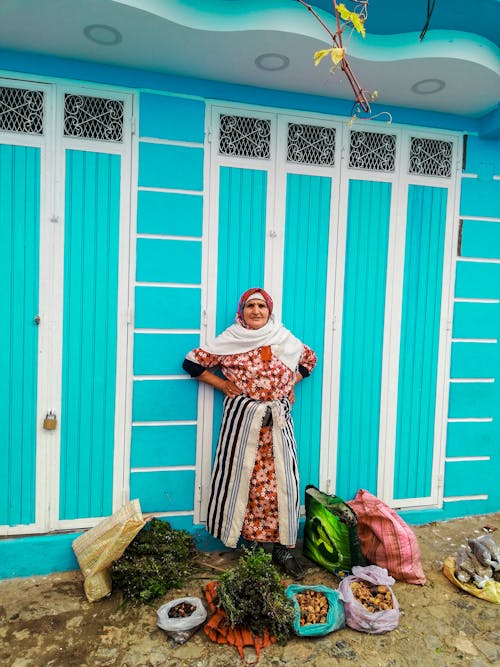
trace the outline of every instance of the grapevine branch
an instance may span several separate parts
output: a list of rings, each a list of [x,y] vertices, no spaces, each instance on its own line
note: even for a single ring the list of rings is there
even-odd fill
[[[336,31],[333,33],[312,6],[303,0],[296,0],[311,13],[327,32],[330,37],[335,48],[343,50],[343,54],[340,62],[340,66],[348,81],[354,93],[356,101],[364,112],[371,113],[371,107],[365,93],[351,68],[346,56],[342,37],[342,33],[346,25],[342,26],[336,0],[332,0],[336,21]],[[363,21],[366,17],[366,11],[369,0],[354,0],[364,6],[360,14]]]

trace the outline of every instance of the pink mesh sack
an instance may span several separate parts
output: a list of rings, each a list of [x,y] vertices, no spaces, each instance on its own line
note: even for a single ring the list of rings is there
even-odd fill
[[[360,488],[353,500],[347,503],[357,515],[359,537],[363,554],[370,562],[386,569],[391,576],[398,580],[413,584],[425,584],[426,580],[420,561],[420,551],[416,536],[408,525],[398,514],[379,499],[367,491]]]

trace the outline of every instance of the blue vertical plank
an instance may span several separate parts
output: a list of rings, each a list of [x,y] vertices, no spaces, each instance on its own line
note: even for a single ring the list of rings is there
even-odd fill
[[[40,197],[40,148],[0,145],[0,279],[2,287],[0,293],[0,400],[0,524],[13,525],[34,523],[35,519],[36,424],[38,345],[38,328],[33,322],[38,310]]]
[[[349,186],[341,357],[338,440],[338,452],[336,493],[346,499],[351,499],[360,487],[377,493],[377,483],[381,380],[388,243],[391,191],[391,183],[351,180]]]
[[[266,218],[267,171],[221,167],[220,172],[218,262],[217,299],[217,315],[216,326],[218,334],[233,322],[239,297],[249,287],[262,285],[264,274],[265,232]]]
[[[427,497],[431,494],[437,371],[440,319],[444,241],[446,220],[447,189],[427,186],[410,185],[408,195],[400,348],[394,484],[394,498]]]
[[[218,258],[216,329],[218,334],[233,322],[239,298],[244,291],[250,287],[263,285],[264,267],[267,185],[267,172],[260,170],[242,169],[230,167],[220,167],[219,205]],[[214,445],[217,440],[222,413],[222,396],[216,391],[214,399],[213,431]]]
[[[318,484],[320,448],[324,333],[331,189],[331,179],[327,177],[289,174],[287,179],[284,267],[283,278],[283,323],[318,354],[318,362],[313,375],[296,388],[296,402],[292,409],[298,450],[301,491],[300,498],[304,498],[304,489],[307,484]]]
[[[65,234],[63,348],[60,485],[60,519],[68,519],[108,515],[112,509],[114,430],[116,370],[116,349],[120,183],[120,156],[78,151],[66,151],[66,201]]]

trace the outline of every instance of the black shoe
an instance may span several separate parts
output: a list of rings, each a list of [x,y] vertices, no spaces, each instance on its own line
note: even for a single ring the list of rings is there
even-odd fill
[[[289,548],[280,544],[275,544],[273,549],[272,558],[273,562],[280,566],[291,577],[296,580],[301,580],[305,575],[305,571],[295,557]]]

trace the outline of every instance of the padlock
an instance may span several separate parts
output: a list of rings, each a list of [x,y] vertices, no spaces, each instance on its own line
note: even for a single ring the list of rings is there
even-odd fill
[[[57,426],[57,419],[55,414],[51,411],[47,413],[43,423],[43,428],[47,430],[55,430]]]

